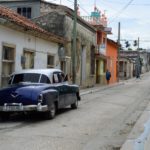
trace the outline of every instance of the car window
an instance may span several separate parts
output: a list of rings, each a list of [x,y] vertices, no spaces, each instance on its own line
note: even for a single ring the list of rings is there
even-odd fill
[[[64,74],[62,73],[58,73],[58,78],[60,83],[64,81]]]
[[[64,81],[64,74],[61,72],[55,72],[53,75],[53,83],[60,83]]]
[[[50,84],[50,80],[49,79],[46,75],[42,75],[40,82],[41,83],[46,83]]]
[[[10,76],[8,83],[9,84],[11,84],[13,77],[14,76]]]
[[[59,74],[55,73],[53,75],[53,83],[59,83],[58,75]]]
[[[12,84],[16,84],[20,82],[25,82],[38,83],[39,82],[40,74],[32,73],[25,73],[23,74],[17,74],[14,76]]]

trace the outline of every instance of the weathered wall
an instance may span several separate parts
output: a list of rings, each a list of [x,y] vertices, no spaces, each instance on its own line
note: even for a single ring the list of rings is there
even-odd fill
[[[76,66],[77,83],[80,84],[82,82],[82,86],[93,86],[94,83],[95,85],[95,80],[93,76],[92,78],[91,71],[91,49],[92,45],[96,45],[96,33],[91,31],[90,30],[86,28],[82,25],[78,23],[77,24],[77,44],[76,61]],[[86,51],[86,67],[85,65],[86,71],[86,77],[85,81],[80,81],[81,80],[80,75],[81,77],[81,63],[83,58],[82,57],[82,52],[83,46]],[[66,34],[70,42],[71,41],[72,41],[73,36],[72,38],[73,23],[72,19],[69,17],[67,17],[66,20],[65,26],[67,27],[68,31]],[[67,52],[70,56],[71,54],[71,43],[70,45]],[[95,63],[94,61],[93,63]]]
[[[50,32],[60,36],[63,37],[67,36],[66,35],[66,31],[67,29],[64,23],[65,23],[65,15],[63,14],[61,14],[57,12],[51,12],[41,17],[39,17],[32,20],[39,25],[41,27]]]
[[[84,86],[93,86],[95,83],[95,77],[92,75],[91,75],[91,47],[96,45],[96,34],[95,30],[82,22],[83,21],[78,20],[77,23],[77,42],[76,61],[76,80],[77,84]],[[50,17],[47,20],[48,29],[56,34],[67,38],[69,42],[65,45],[65,55],[71,57],[72,46],[73,34],[73,20],[71,16],[68,16],[68,15],[62,7],[53,5],[54,6],[45,3],[41,3],[41,12],[42,14],[46,14],[49,12],[51,12],[47,15]],[[83,58],[82,57],[82,53],[83,49],[86,50],[86,54],[84,54],[86,59],[85,71],[86,77],[83,82],[81,68],[82,64],[81,63]],[[49,27],[51,26],[55,27],[55,28],[56,29]],[[55,26],[53,24],[53,21],[55,21]],[[72,72],[68,72],[68,74],[72,74]],[[61,19],[61,24],[60,21],[58,18],[59,18]],[[54,20],[50,21],[51,19]],[[37,19],[36,22],[38,22]],[[92,63],[96,63],[94,62],[92,62]]]

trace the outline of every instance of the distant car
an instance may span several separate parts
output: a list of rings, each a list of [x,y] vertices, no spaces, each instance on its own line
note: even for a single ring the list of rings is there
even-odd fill
[[[2,88],[0,91],[0,115],[3,119],[9,117],[9,115],[15,112],[42,112],[46,119],[50,119],[54,118],[58,109],[63,108],[70,105],[72,109],[76,109],[78,106],[78,102],[80,99],[79,90],[79,86],[77,85],[69,85],[67,81],[67,75],[66,78],[64,74],[61,70],[57,69],[32,69],[28,70],[23,70],[19,72],[14,73],[10,76],[9,85],[7,88]]]

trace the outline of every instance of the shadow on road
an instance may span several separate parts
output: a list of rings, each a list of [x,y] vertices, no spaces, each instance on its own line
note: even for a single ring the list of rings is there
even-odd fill
[[[12,114],[7,118],[3,120],[4,119],[0,118],[0,124],[4,123],[15,122],[21,122],[36,123],[46,121],[48,121],[43,117],[45,116],[41,113],[16,113]],[[66,115],[64,114],[72,110],[71,108],[63,108],[65,109],[61,109],[57,112],[56,117],[62,115]]]

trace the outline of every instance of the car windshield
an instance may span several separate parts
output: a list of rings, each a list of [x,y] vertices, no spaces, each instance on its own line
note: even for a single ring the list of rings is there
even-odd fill
[[[38,83],[39,82],[40,74],[34,73],[26,73],[22,74],[16,74],[13,79],[13,82],[10,84],[16,84],[21,82],[25,82]]]

